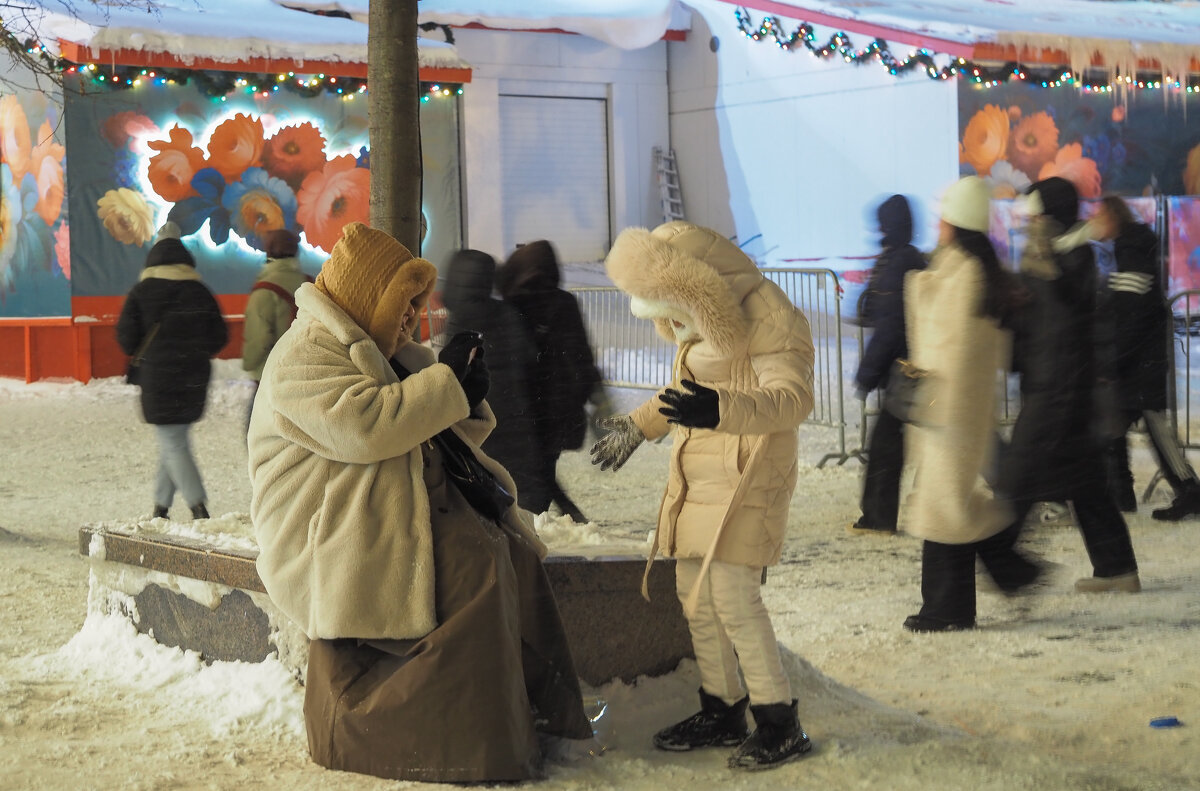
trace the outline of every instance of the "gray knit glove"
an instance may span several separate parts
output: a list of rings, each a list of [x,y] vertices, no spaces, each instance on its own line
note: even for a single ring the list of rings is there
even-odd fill
[[[645,438],[641,431],[628,414],[609,417],[599,421],[599,426],[610,431],[591,447],[592,463],[601,465],[601,470],[611,469],[615,472],[622,467]]]

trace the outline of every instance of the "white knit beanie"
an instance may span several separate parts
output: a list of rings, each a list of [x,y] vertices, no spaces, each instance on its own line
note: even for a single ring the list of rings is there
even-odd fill
[[[950,225],[966,230],[987,233],[990,222],[990,203],[991,191],[987,183],[979,176],[966,176],[950,185],[942,195],[939,217]]]

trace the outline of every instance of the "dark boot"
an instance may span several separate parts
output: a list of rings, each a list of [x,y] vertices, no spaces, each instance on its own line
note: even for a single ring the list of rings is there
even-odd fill
[[[191,512],[194,520],[205,519],[209,519],[210,516],[204,503],[201,503],[191,507]]]
[[[728,766],[734,769],[759,770],[773,768],[800,757],[811,750],[812,743],[800,725],[797,715],[797,700],[793,699],[790,704],[782,703],[749,706],[758,727],[753,734],[743,742],[729,759]]]
[[[169,518],[169,511],[168,507],[155,505],[152,515],[152,518]]]
[[[1152,517],[1157,520],[1164,521],[1178,521],[1184,518],[1200,514],[1200,486],[1193,486],[1185,489],[1174,499],[1170,506],[1152,511]]]
[[[749,700],[748,696],[730,705],[715,696],[710,695],[700,688],[701,711],[688,718],[661,730],[653,738],[654,745],[659,749],[671,751],[686,751],[702,747],[719,746],[735,746],[744,742],[749,734],[745,715]]]

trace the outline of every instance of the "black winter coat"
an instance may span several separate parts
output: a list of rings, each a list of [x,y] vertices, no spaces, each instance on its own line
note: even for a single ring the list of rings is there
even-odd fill
[[[1094,339],[1097,270],[1091,246],[1085,244],[1053,257],[1061,275],[1051,280],[1023,272],[1020,277],[1027,291],[1027,300],[1015,310],[1012,318],[1013,340],[1013,370],[1020,373],[1021,409],[1001,465],[999,491],[1007,497],[1037,501],[1067,500],[1080,484],[1091,485],[1099,465],[1094,464],[1099,449],[1092,425],[1096,378]]]
[[[519,505],[540,503],[548,498],[539,469],[539,456],[527,378],[535,359],[535,349],[521,316],[513,306],[492,297],[496,266],[494,259],[488,254],[473,250],[462,250],[453,256],[447,266],[442,298],[448,312],[445,334],[447,339],[461,331],[472,330],[482,333],[485,359],[490,373],[490,385],[487,400],[497,418],[497,425],[482,446],[484,452],[502,464],[512,476],[517,486]]]
[[[574,296],[559,288],[560,276],[557,258],[550,244],[544,240],[524,245],[516,250],[497,274],[497,284],[502,296],[519,311],[534,342],[536,353],[528,379],[537,433],[543,455],[556,456],[562,451],[582,447],[587,427],[586,403],[602,378],[596,367],[580,309]]]
[[[1131,411],[1158,411],[1167,409],[1171,316],[1163,288],[1158,256],[1158,239],[1154,231],[1145,224],[1137,223],[1124,226],[1114,241],[1116,267],[1100,297],[1100,315],[1107,324],[1112,342],[1111,349],[1101,349],[1101,354],[1110,353],[1113,357],[1120,409]]]
[[[907,356],[903,287],[905,275],[911,271],[925,269],[927,262],[923,255],[910,244],[912,237],[912,221],[907,202],[901,195],[890,198],[880,206],[878,214],[884,249],[876,261],[861,302],[860,317],[864,326],[873,327],[855,378],[857,388],[864,393],[886,386],[888,374],[894,360]]]
[[[116,326],[117,341],[127,355],[133,356],[156,323],[159,328],[146,347],[140,372],[141,403],[144,419],[151,424],[188,424],[198,421],[203,414],[211,372],[211,359],[224,347],[228,339],[228,331],[215,298],[191,265],[184,262],[147,266],[140,280],[128,293]]]

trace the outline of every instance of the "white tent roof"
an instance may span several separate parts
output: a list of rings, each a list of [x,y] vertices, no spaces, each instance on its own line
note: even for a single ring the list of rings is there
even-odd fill
[[[57,55],[59,38],[87,47],[92,51],[128,49],[150,53],[169,53],[187,63],[204,58],[229,63],[254,57],[302,64],[306,61],[365,63],[367,58],[367,26],[348,19],[319,16],[283,7],[270,0],[153,0],[154,11],[112,6],[107,7],[67,0],[41,0],[25,5],[25,10],[5,10],[4,26],[20,39],[33,38]],[[469,68],[451,44],[421,38],[419,53],[421,67]]]
[[[660,40],[668,30],[688,30],[691,18],[677,0],[419,0],[417,21],[456,26],[479,24],[495,29],[528,30],[556,29],[587,36],[622,49],[639,49]],[[344,0],[329,2],[321,0],[275,0],[287,5],[318,10],[347,12],[355,19],[366,21],[369,0]]]
[[[1142,59],[1156,59],[1169,70],[1200,58],[1200,3],[1195,0],[869,0],[851,3],[838,0],[744,0],[756,25],[764,15],[777,14],[787,25],[799,21],[836,26],[841,20],[847,33],[858,31],[888,39],[920,43],[923,36],[931,40],[929,49],[937,49],[937,41],[958,43],[985,52],[999,49],[982,44],[1013,45],[1017,51],[1058,50],[1068,54],[1070,64],[1077,68],[1088,65],[1094,55],[1100,55],[1108,66],[1124,66]],[[910,36],[888,36],[888,30]]]

